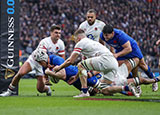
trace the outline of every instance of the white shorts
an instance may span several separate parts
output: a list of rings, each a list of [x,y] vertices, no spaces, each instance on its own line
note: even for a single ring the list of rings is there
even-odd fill
[[[120,86],[124,86],[127,85],[127,79],[129,72],[128,74],[128,69],[126,65],[127,64],[122,64],[118,69],[117,75],[114,80],[114,85]]]
[[[114,56],[112,55],[103,55],[99,56],[90,58],[87,59],[82,61],[81,63],[86,70],[93,70],[98,71],[103,73],[104,75],[103,77],[108,80],[113,81],[114,81],[114,77],[116,76],[118,69],[118,63]]]
[[[43,76],[44,75],[42,67],[38,62],[33,59],[31,55],[30,55],[26,62],[28,62],[30,65],[32,69],[32,71],[35,70],[35,76]]]

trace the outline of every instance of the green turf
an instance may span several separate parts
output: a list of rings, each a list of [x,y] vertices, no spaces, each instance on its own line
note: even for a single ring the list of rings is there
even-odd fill
[[[52,87],[55,91],[54,91],[52,96],[50,97],[45,96],[45,94],[40,94],[36,89],[36,80],[34,79],[23,79],[20,81],[19,90],[19,96],[5,97],[1,97],[0,100],[0,115],[160,115],[160,103],[158,102],[151,102],[129,101],[109,101],[88,100],[78,100],[71,97],[79,93],[79,91],[63,82],[62,81]],[[147,86],[142,86],[143,90],[142,96],[138,99],[160,99],[160,91],[156,92],[152,92],[151,89],[151,85]],[[124,96],[120,94],[116,94],[115,96],[108,96],[110,97],[100,95],[92,97],[95,98],[103,98],[124,99],[137,99],[134,97],[130,97]]]

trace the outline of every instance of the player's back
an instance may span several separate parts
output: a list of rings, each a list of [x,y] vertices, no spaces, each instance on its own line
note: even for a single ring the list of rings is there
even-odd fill
[[[131,46],[133,49],[136,45],[137,47],[137,45],[136,41],[124,32],[123,31],[118,29],[114,29],[114,37],[111,39],[107,41],[105,39],[102,32],[101,31],[100,38],[103,40],[108,44],[116,49],[116,52],[118,52],[122,50],[123,50],[123,45],[128,41],[130,41]]]
[[[50,64],[55,66],[58,65],[62,65],[60,64],[64,63],[65,60],[61,57],[57,55],[52,54],[52,55],[49,56],[50,60]]]
[[[78,72],[78,67],[76,66],[71,65],[65,68],[66,74],[67,77],[65,81],[66,81],[70,78],[69,77],[76,75]],[[50,64],[56,66],[56,65],[60,65],[64,63],[65,60],[61,57],[56,55],[51,55],[49,56],[50,60]]]
[[[84,38],[80,40],[75,46],[74,51],[78,52],[78,53],[82,52],[81,53],[88,58],[97,56],[102,55],[109,55],[113,56],[113,54],[109,51],[110,50],[98,42],[92,40],[88,38]]]

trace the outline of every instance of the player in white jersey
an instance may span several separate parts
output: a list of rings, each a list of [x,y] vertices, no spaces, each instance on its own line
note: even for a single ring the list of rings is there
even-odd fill
[[[61,35],[61,30],[60,26],[53,24],[50,29],[50,35],[52,36],[48,37],[47,37],[41,40],[37,48],[46,49],[48,54],[49,55],[53,54],[58,55],[63,58],[65,59],[65,47],[64,42],[60,39]],[[44,80],[46,85],[52,85],[49,81],[48,76],[45,75],[45,79]]]
[[[53,68],[54,71],[57,72],[62,69],[74,63],[75,59],[76,60],[80,53],[82,53],[88,59],[81,61],[78,65],[79,75],[82,86],[81,89],[82,90],[80,95],[74,96],[75,97],[85,97],[90,96],[88,92],[87,83],[87,70],[93,70],[101,72],[104,74],[105,79],[101,80],[101,82],[110,84],[114,82],[115,78],[116,77],[117,77],[118,66],[118,62],[117,61],[111,52],[104,46],[98,42],[88,39],[82,29],[78,29],[74,34],[75,36],[75,40],[76,44],[74,50],[69,58],[62,64]],[[122,89],[121,87],[118,88]],[[119,92],[119,89],[118,90]]]
[[[126,88],[127,88],[126,85],[130,84],[130,83],[136,86],[138,86],[142,84],[146,84],[145,85],[154,83],[159,82],[160,82],[160,76],[155,78],[156,79],[150,79],[142,77],[140,75],[137,77],[127,79],[127,78],[129,74],[132,70],[133,69],[138,65],[140,60],[137,58],[134,58],[126,60],[125,61],[118,69],[116,77],[114,77],[114,82],[111,82],[113,83],[108,85],[106,84],[101,84],[101,88],[103,89],[99,91],[106,95],[110,95],[114,93],[116,93],[122,91],[122,88]],[[137,98],[138,97],[140,96],[140,93],[136,93],[136,95],[134,94]],[[128,95],[126,94],[132,94],[127,92],[124,94]],[[123,86],[121,88],[116,86]],[[104,77],[103,79],[105,79]],[[124,85],[125,87],[123,87]]]
[[[1,95],[0,93],[0,96],[10,96],[14,94],[15,87],[17,86],[21,78],[21,77],[25,75],[31,71],[35,70],[35,75],[37,79],[37,90],[41,93],[46,92],[48,96],[51,96],[51,91],[50,87],[45,85],[43,81],[43,76],[44,76],[42,68],[42,66],[46,68],[48,67],[48,56],[46,52],[46,50],[42,49],[36,49],[29,57],[26,62],[22,65],[18,72],[14,77],[12,80],[12,81],[9,86],[7,91],[2,93]]]
[[[47,37],[41,40],[37,48],[40,49],[38,48],[46,49],[48,54],[48,55],[55,54],[59,55],[60,56],[65,59],[65,47],[64,42],[60,39],[61,35],[61,30],[60,26],[56,25],[52,25],[50,31],[50,35],[52,36],[48,37]]]
[[[82,22],[79,27],[79,29],[80,29],[84,30],[87,37],[95,41],[98,41],[99,43],[99,39],[100,37],[99,36],[105,24],[104,22],[97,19],[96,18],[96,11],[93,9],[91,9],[87,11],[86,17],[86,21]]]

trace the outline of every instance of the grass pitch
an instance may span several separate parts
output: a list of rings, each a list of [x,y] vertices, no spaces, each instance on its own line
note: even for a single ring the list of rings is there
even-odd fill
[[[36,89],[36,79],[23,79],[20,81],[19,88],[19,96],[5,97],[0,97],[0,115],[160,115],[160,90],[156,92],[152,92],[151,89],[151,85],[142,85],[142,90],[143,92],[141,97],[137,99],[136,97],[130,96],[126,96],[119,94],[117,94],[113,96],[106,96],[100,95],[94,96],[90,98],[86,98],[74,99],[72,96],[76,95],[80,92],[72,86],[67,85],[66,83],[62,81],[57,84],[54,84],[52,88],[53,89],[55,90],[52,95],[51,97],[48,97],[44,94],[40,94]],[[160,82],[159,85],[160,87]]]

